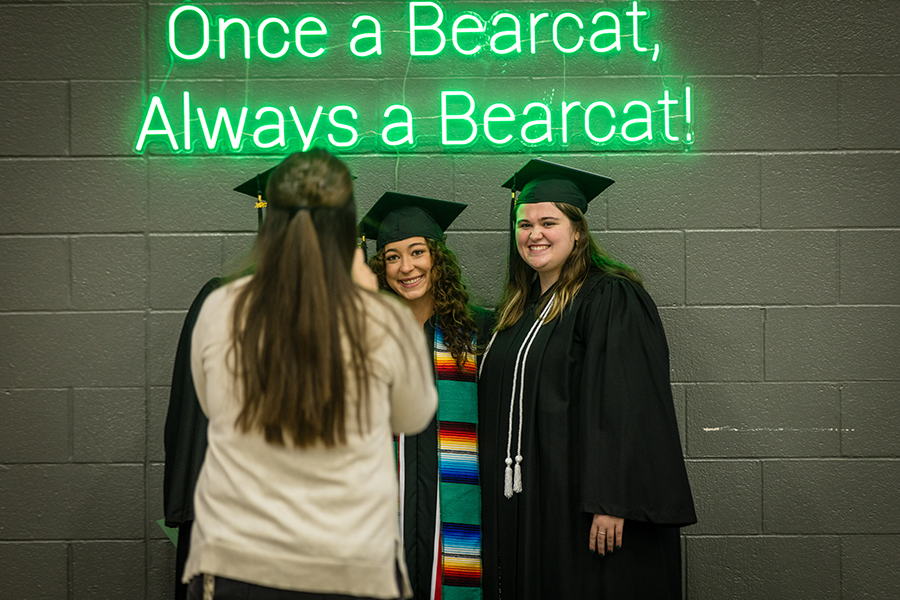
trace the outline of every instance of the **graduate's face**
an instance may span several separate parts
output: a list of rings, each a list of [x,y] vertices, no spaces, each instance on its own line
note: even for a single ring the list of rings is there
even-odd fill
[[[542,287],[546,288],[555,283],[558,278],[563,265],[573,250],[578,239],[578,234],[573,227],[571,221],[552,202],[522,204],[517,208],[515,226],[518,253],[525,262],[540,275]]]
[[[409,302],[424,299],[430,299],[432,295],[432,256],[424,237],[418,236],[384,245],[385,274],[388,285],[402,298]]]

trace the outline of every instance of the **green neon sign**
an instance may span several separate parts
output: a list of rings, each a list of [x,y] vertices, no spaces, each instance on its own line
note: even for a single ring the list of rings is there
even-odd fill
[[[341,150],[419,151],[484,149],[568,151],[686,146],[695,142],[691,86],[680,77],[657,76],[632,90],[615,89],[628,83],[612,79],[586,87],[578,81],[565,78],[565,60],[598,61],[598,72],[606,72],[608,62],[627,55],[660,72],[659,61],[667,55],[659,42],[652,39],[652,26],[658,18],[635,0],[608,3],[600,9],[581,3],[527,4],[504,8],[500,0],[491,13],[453,10],[453,5],[430,0],[365,7],[351,19],[307,12],[290,5],[272,5],[279,14],[216,14],[199,4],[185,4],[170,10],[165,24],[165,48],[174,77],[187,68],[185,80],[200,79],[204,68],[240,62],[248,74],[241,99],[214,96],[190,83],[167,82],[159,92],[148,96],[136,135],[135,152],[278,152],[307,149],[316,144]],[[265,78],[250,78],[257,64],[272,63],[298,79],[310,68],[321,77],[333,64],[352,65],[357,60],[368,66],[369,79],[397,83],[395,91],[386,83],[387,94],[331,90],[335,80],[327,78],[297,90],[296,96],[276,98],[257,91]],[[450,80],[431,88],[420,83],[423,76],[435,82],[458,65],[507,62],[516,68],[516,81],[494,76],[486,89]],[[546,73],[548,54],[562,61],[562,73]],[[561,89],[549,80],[561,74]],[[405,60],[386,63],[384,59],[398,56]],[[521,77],[538,77],[521,86]],[[406,72],[396,72],[397,64],[405,64]],[[379,70],[393,63],[395,72]],[[375,6],[390,15],[373,13]],[[406,78],[413,67],[416,79]]]

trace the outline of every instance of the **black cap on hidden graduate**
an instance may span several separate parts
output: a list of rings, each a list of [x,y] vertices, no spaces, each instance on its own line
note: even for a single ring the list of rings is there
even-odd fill
[[[263,208],[267,207],[267,203],[265,195],[268,180],[271,174],[278,165],[258,174],[249,180],[235,187],[235,191],[248,195],[257,199],[255,206],[258,210],[258,226],[261,227],[263,219]]]
[[[387,244],[413,237],[420,236],[439,241],[446,230],[465,208],[466,204],[439,200],[386,191],[372,207],[360,222],[360,235],[364,238],[373,238],[377,240],[376,249],[379,250]]]
[[[578,207],[583,213],[587,211],[588,203],[615,182],[611,178],[538,159],[532,159],[500,187],[512,189],[514,198],[516,191],[522,191],[515,200],[515,204],[550,202],[561,202]]]

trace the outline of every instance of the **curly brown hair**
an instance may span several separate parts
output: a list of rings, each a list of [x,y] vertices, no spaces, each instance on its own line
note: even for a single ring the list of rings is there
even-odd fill
[[[456,256],[446,245],[444,240],[424,239],[432,258],[432,292],[434,303],[434,313],[444,335],[444,343],[460,369],[464,365],[467,354],[474,354],[478,351],[475,339],[476,328],[472,311],[468,304],[469,297]],[[378,278],[380,288],[395,293],[388,283],[386,277],[386,267],[384,247],[369,260],[369,265]]]

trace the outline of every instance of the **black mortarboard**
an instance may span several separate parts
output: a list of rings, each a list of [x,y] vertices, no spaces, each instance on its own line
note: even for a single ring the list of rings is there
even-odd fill
[[[258,224],[260,228],[263,220],[263,214],[262,209],[268,206],[265,198],[266,187],[269,177],[276,167],[272,167],[234,188],[235,191],[248,195],[257,199],[255,207],[258,209]]]
[[[586,212],[589,202],[615,182],[610,178],[538,159],[532,159],[501,186],[520,192],[515,204],[549,202],[560,202],[573,205]]]
[[[412,237],[419,236],[440,241],[444,232],[467,206],[466,204],[439,200],[387,191],[378,200],[360,222],[360,233],[363,238],[373,238],[377,240],[376,248],[380,250],[384,245]]]

